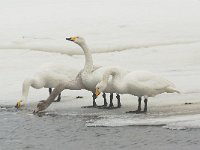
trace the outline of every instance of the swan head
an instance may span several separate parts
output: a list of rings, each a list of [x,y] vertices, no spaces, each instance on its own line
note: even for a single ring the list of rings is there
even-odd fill
[[[81,44],[85,43],[85,42],[84,38],[77,36],[73,36],[75,37],[66,38],[66,40],[71,41],[77,44],[81,45]]]
[[[105,82],[103,81],[99,82],[96,86],[95,95],[97,96],[106,89],[107,86]]]
[[[23,100],[22,102],[22,100],[18,100],[15,106],[15,108],[19,109],[20,108],[21,108]]]
[[[48,104],[43,100],[38,103],[36,108],[33,112],[33,113],[37,113],[41,111],[42,111],[48,107]]]

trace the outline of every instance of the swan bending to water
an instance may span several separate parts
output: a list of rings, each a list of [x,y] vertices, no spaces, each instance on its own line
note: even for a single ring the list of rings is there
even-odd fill
[[[82,81],[80,75],[80,71],[79,73],[74,80],[68,81],[63,82],[56,86],[55,88],[47,99],[48,100],[43,100],[38,103],[36,109],[35,108],[34,113],[37,113],[46,109],[54,100],[58,95],[60,93],[65,89],[75,90],[79,90],[84,89],[84,87],[82,83]]]
[[[173,93],[175,92],[180,93],[179,91],[175,89],[175,85],[166,79],[160,76],[154,74],[150,72],[142,71],[136,71],[130,72],[126,74],[121,70],[117,68],[110,68],[104,72],[103,76],[102,81],[97,84],[96,87],[96,96],[97,96],[102,92],[105,90],[108,85],[108,81],[110,76],[112,76],[112,86],[114,91],[120,94],[131,94],[137,96],[138,96],[138,109],[135,111],[130,111],[127,113],[143,113],[147,112],[147,105],[148,97],[152,97],[165,92],[168,93]],[[144,102],[145,106],[143,111],[141,111],[141,97],[144,96]]]
[[[83,86],[82,81],[81,74],[82,70],[81,70],[76,77],[76,78],[70,81],[66,81],[62,82],[55,87],[55,88],[47,99],[48,100],[43,100],[38,103],[36,109],[35,108],[34,113],[37,113],[46,109],[54,100],[64,89],[77,90],[85,89],[84,84]],[[105,93],[103,93],[104,101],[104,106],[106,101]],[[94,66],[94,69],[98,69],[99,67]],[[93,95],[95,95],[96,96],[94,92]],[[94,99],[94,96],[93,97]]]
[[[37,105],[35,111],[34,109],[34,113],[37,113],[46,109],[54,100],[64,89],[77,90],[85,89],[85,87],[82,82],[81,74],[83,71],[82,69],[78,74],[74,80],[68,81],[63,82],[57,85],[48,98],[45,100],[40,101]],[[104,106],[105,104],[107,107],[106,97],[105,93],[103,93],[104,102]],[[94,92],[93,94],[93,105],[94,103],[96,98],[96,94]],[[100,68],[94,66],[93,70]],[[111,96],[113,96],[112,94]]]
[[[52,89],[53,88],[54,88],[61,83],[64,82],[72,80],[78,73],[78,71],[62,64],[46,64],[41,67],[40,68],[40,69],[35,75],[30,78],[24,80],[22,88],[22,95],[20,101],[19,99],[15,107],[18,108],[19,108],[26,103],[30,87],[32,87],[36,89],[47,88],[49,88],[49,92],[51,95]],[[58,99],[55,101],[60,101],[61,97],[61,93],[58,94]]]
[[[53,91],[49,97],[45,100],[39,102],[36,109],[35,108],[34,112],[38,112],[43,110],[47,108],[54,100],[59,93],[65,89],[76,90],[86,89],[93,92],[93,105],[88,107],[98,107],[97,106],[96,101],[95,101],[97,97],[96,98],[95,89],[96,85],[100,80],[102,77],[102,76],[101,72],[108,68],[102,67],[95,67],[93,64],[92,56],[86,44],[84,39],[80,37],[73,37],[69,38],[66,38],[66,40],[72,41],[79,45],[83,50],[85,55],[85,65],[83,70],[81,70],[75,79],[71,81],[67,82],[60,83]],[[109,108],[114,108],[113,101],[112,103],[113,97],[113,91],[108,88],[107,88],[106,92],[111,93],[110,98],[110,103]],[[118,101],[118,104],[117,108],[120,108],[121,106],[120,97],[118,93],[116,97]],[[103,94],[104,102],[103,108],[104,107],[108,106],[107,105],[105,94]],[[87,109],[88,106],[86,106]],[[91,74],[91,78],[90,76]]]

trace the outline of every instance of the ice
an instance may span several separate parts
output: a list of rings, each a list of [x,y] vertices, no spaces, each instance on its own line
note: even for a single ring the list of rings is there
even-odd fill
[[[151,115],[145,116],[137,115],[127,116],[123,115],[115,116],[106,116],[98,117],[101,119],[95,120],[91,120],[87,122],[86,126],[91,127],[107,127],[126,126],[163,126],[163,128],[171,129],[173,130],[178,129],[176,130],[189,129],[195,129],[193,128],[199,129],[200,127],[200,116],[199,114],[197,115],[189,115],[169,116],[170,117],[163,116],[159,116]]]
[[[165,128],[174,130],[178,130],[191,129],[199,129],[200,127],[200,120],[199,116],[196,116],[198,117],[193,120],[188,119],[187,121],[182,121],[178,122],[170,123],[163,127]]]
[[[32,1],[20,0],[9,0],[0,2],[0,16],[1,20],[0,29],[1,27],[0,47],[5,49],[28,49],[52,52],[59,52],[69,54],[83,54],[75,45],[65,41],[65,37],[76,35],[85,37],[88,41],[93,52],[121,51],[133,48],[140,48],[160,45],[175,44],[181,44],[195,42],[200,42],[199,38],[200,32],[199,28],[200,24],[200,15],[199,11],[200,9],[199,1],[195,0],[162,0],[152,0],[148,1],[144,0],[120,0],[116,1],[112,0],[107,1],[107,0],[96,1],[88,0],[61,0],[57,1],[51,0],[43,0],[42,2],[39,0]]]

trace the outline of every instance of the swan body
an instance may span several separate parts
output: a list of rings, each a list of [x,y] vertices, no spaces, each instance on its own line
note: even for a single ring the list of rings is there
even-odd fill
[[[173,93],[175,92],[180,93],[179,91],[175,89],[175,85],[173,83],[162,77],[146,71],[134,71],[126,73],[118,68],[111,68],[107,70],[106,70],[103,75],[102,81],[97,84],[96,87],[96,95],[105,90],[108,84],[108,79],[109,81],[110,76],[112,76],[112,86],[114,91],[120,94],[131,94],[139,97],[140,104],[141,102],[141,97],[144,96],[146,101],[145,105],[146,105],[145,113],[147,110],[147,99],[148,97],[152,97],[165,92],[168,93]],[[141,111],[141,108],[139,108],[139,111]]]
[[[16,107],[19,108],[21,105],[21,103],[26,103],[30,87],[32,87],[36,89],[47,88],[54,88],[58,85],[63,82],[69,81],[75,78],[78,73],[78,71],[62,64],[46,64],[42,66],[41,66],[39,70],[31,77],[24,80],[22,88],[22,94],[21,98],[17,103]]]
[[[175,86],[173,83],[162,77],[154,74],[150,72],[144,71],[133,71],[135,72],[131,72],[122,77],[123,78],[117,77],[113,78],[113,85],[117,92],[123,94],[130,94],[141,97],[142,96],[152,97],[165,92],[168,93],[178,92],[175,90]]]

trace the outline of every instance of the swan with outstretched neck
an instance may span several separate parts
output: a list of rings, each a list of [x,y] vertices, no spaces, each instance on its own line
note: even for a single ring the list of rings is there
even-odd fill
[[[129,94],[133,95],[138,96],[138,109],[135,111],[130,111],[127,113],[146,113],[147,111],[147,105],[148,97],[153,97],[159,94],[164,93],[173,93],[175,92],[180,93],[179,91],[175,89],[175,85],[173,83],[162,77],[146,71],[135,71],[127,73],[124,74],[124,71],[123,71],[118,68],[109,68],[104,72],[102,80],[96,85],[96,96],[97,96],[107,88],[109,77],[112,76],[112,80],[110,84],[112,83],[113,90],[117,93],[122,94]],[[141,109],[141,102],[143,96],[144,98],[144,102],[145,106],[143,112]]]
[[[65,89],[76,90],[86,89],[93,92],[93,105],[91,106],[85,106],[86,108],[91,107],[97,107],[96,101],[95,89],[96,85],[100,80],[102,77],[102,76],[101,72],[106,69],[108,68],[106,67],[94,66],[93,63],[92,56],[86,44],[84,39],[80,37],[73,37],[69,38],[66,38],[66,40],[72,41],[77,44],[83,49],[85,56],[85,62],[84,69],[82,69],[74,80],[68,82],[64,82],[58,85],[53,91],[49,97],[45,100],[39,102],[36,109],[35,108],[34,112],[38,112],[43,110],[47,108],[54,100],[59,93]],[[110,95],[110,104],[108,108],[114,108],[113,102],[112,101],[113,97],[112,90],[110,90],[109,85],[105,91],[108,93],[112,93]],[[117,97],[118,103],[117,109],[121,107],[120,97],[117,93],[116,99]],[[103,108],[105,108],[107,106],[106,97],[105,93],[103,93],[104,103]]]
[[[97,69],[94,70],[94,68],[92,56],[90,51],[85,41],[82,37],[73,37],[69,38],[66,38],[66,40],[72,41],[77,44],[81,47],[84,53],[85,58],[85,62],[84,67],[81,73],[82,84],[84,85],[85,89],[93,92],[93,106],[88,106],[91,107],[97,107],[95,100],[96,99],[95,90],[96,85],[101,79],[103,74],[101,73],[105,70],[110,67],[101,67]],[[104,92],[107,93],[111,93],[110,98],[110,103],[109,108],[114,108],[113,105],[112,98],[113,100],[113,92],[112,88],[108,85]],[[116,97],[118,100],[118,104],[117,108],[120,108],[121,106],[120,97],[118,93]],[[104,105],[105,107],[105,102]]]
[[[44,110],[49,107],[49,106],[59,94],[60,93],[65,89],[75,90],[79,90],[84,89],[84,87],[81,80],[80,73],[79,71],[79,74],[75,77],[76,78],[70,81],[66,81],[61,83],[55,87],[55,88],[47,99],[48,100],[43,100],[38,103],[36,109],[32,112],[37,113]]]

